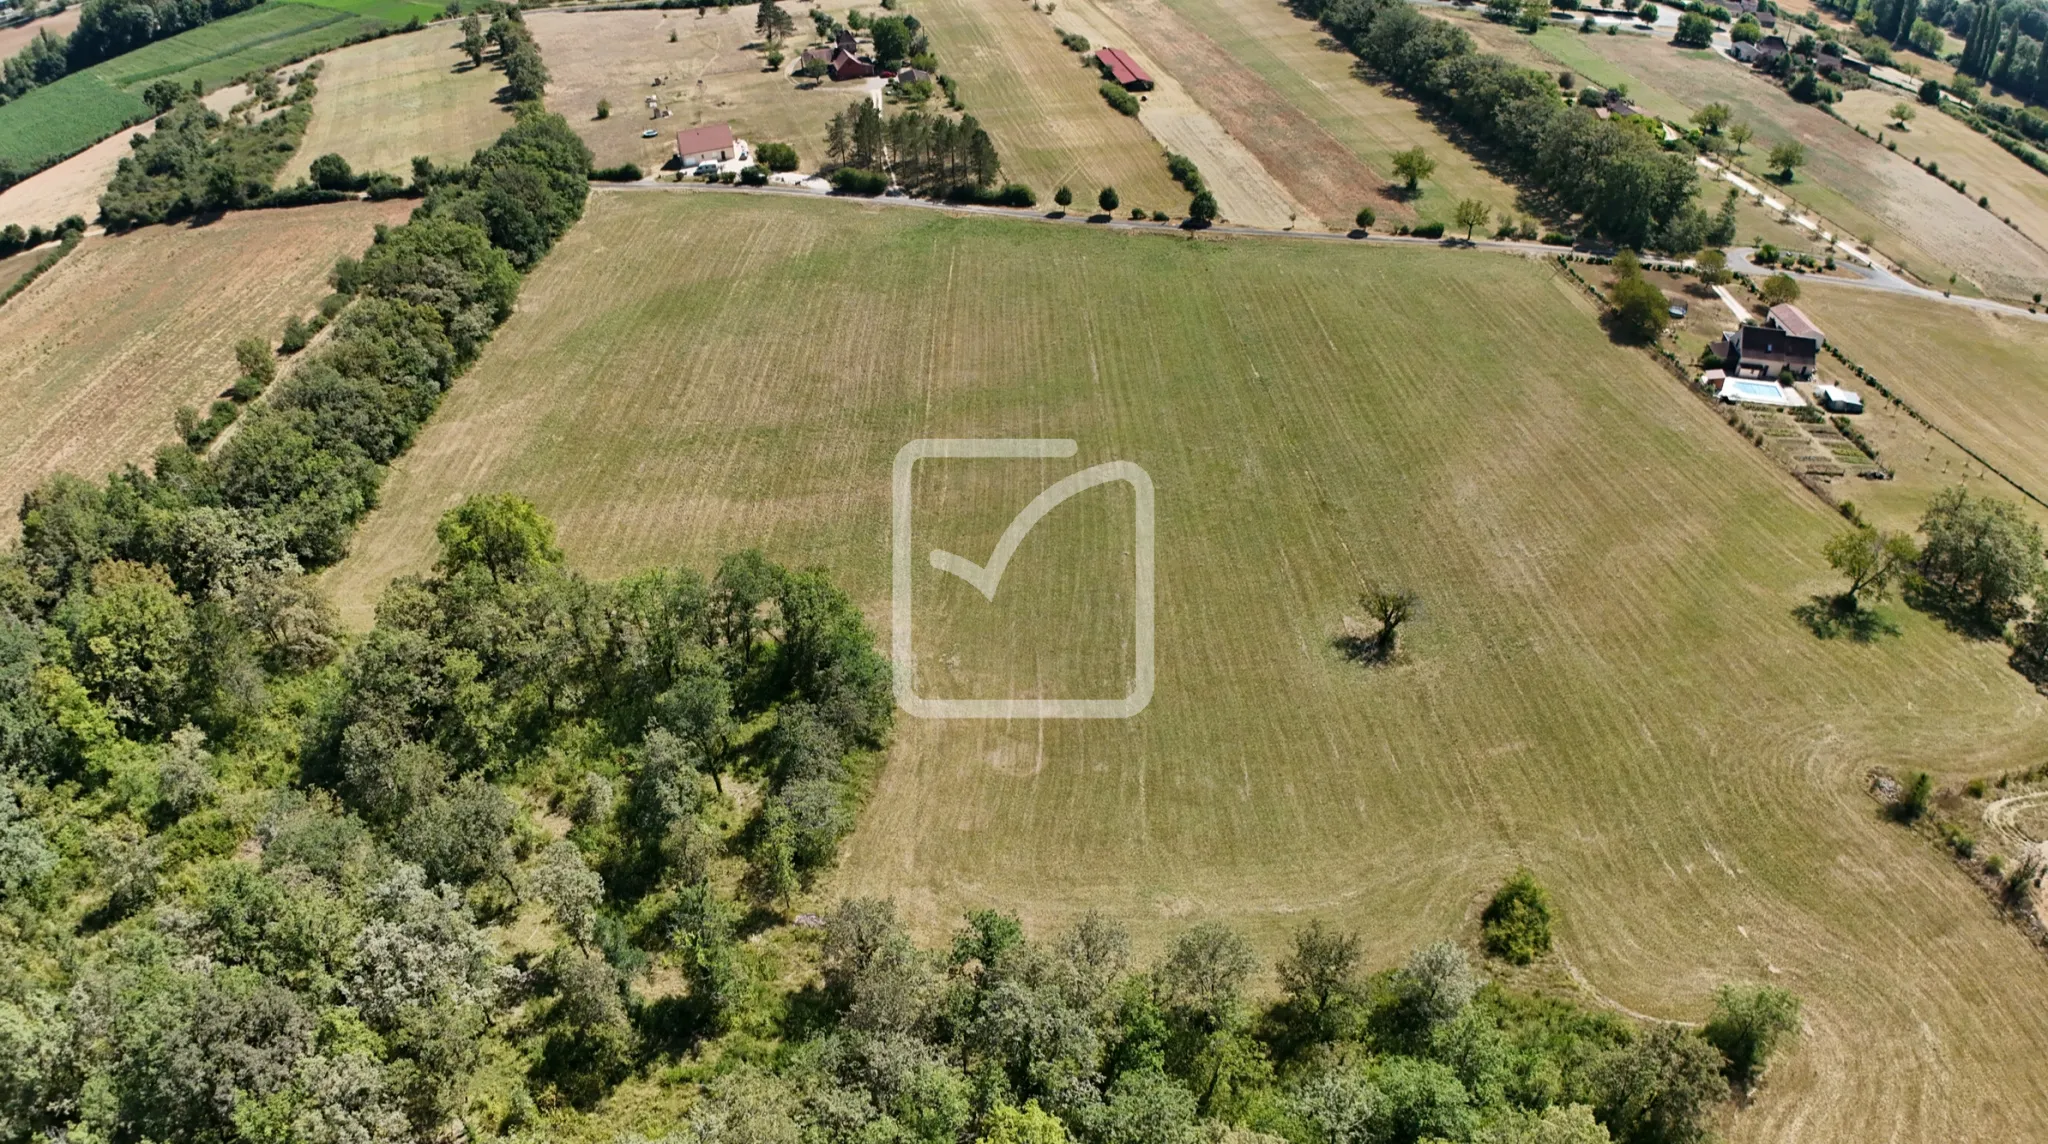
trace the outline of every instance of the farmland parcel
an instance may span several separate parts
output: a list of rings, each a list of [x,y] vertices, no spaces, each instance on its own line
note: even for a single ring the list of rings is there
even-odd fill
[[[1787,984],[1807,998],[1807,1035],[1739,1125],[1742,1140],[2017,1138],[2048,1118],[2048,1096],[2028,1079],[2048,1047],[2048,986],[2033,950],[1917,839],[1881,822],[1861,789],[1871,764],[1971,775],[2033,757],[2048,710],[1991,648],[1968,645],[1901,611],[1902,637],[1872,646],[1814,641],[1788,610],[1833,582],[1816,551],[1840,523],[1643,357],[1609,344],[1574,288],[1542,264],[1489,255],[1125,236],[834,203],[739,200],[650,191],[605,194],[530,283],[517,314],[394,472],[380,509],[329,581],[358,621],[390,574],[426,567],[438,513],[480,488],[522,493],[561,523],[561,545],[596,575],[760,544],[778,561],[823,564],[887,627],[890,459],[905,441],[924,436],[1056,436],[1081,442],[1075,462],[931,473],[917,489],[940,522],[920,542],[980,559],[1024,501],[1074,467],[1123,458],[1146,466],[1158,487],[1159,693],[1138,720],[1091,724],[907,723],[847,856],[837,889],[893,895],[929,930],[973,906],[1014,906],[1037,928],[1098,905],[1138,921],[1144,941],[1197,917],[1223,917],[1272,940],[1310,915],[1365,927],[1373,963],[1471,921],[1474,889],[1527,862],[1559,893],[1567,962],[1609,999],[1656,1016],[1698,1018],[1714,982],[1740,976]],[[1115,681],[1129,615],[1130,504],[1113,494],[1062,508],[1032,533],[994,598],[921,580],[921,635],[944,687],[1078,689]],[[1367,673],[1331,649],[1368,576],[1413,586],[1425,599],[1407,665]]]

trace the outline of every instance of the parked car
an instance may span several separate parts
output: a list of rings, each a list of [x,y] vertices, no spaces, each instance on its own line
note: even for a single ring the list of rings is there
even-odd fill
[[[716,176],[719,172],[719,167],[717,163],[713,162],[700,163],[694,170],[693,174],[700,176]]]

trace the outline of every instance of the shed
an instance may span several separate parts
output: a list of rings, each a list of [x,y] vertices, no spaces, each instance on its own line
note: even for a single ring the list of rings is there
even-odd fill
[[[936,74],[930,71],[913,67],[905,67],[897,72],[895,78],[898,84],[905,85],[921,82],[931,83],[936,81]]]
[[[1111,80],[1131,91],[1151,90],[1154,85],[1153,78],[1139,66],[1128,53],[1120,49],[1104,47],[1096,52],[1097,65],[1102,68]]]
[[[684,166],[689,167],[708,162],[722,162],[736,158],[738,153],[736,141],[729,124],[719,123],[700,126],[677,133],[676,154]]]
[[[1859,393],[1824,384],[1816,386],[1814,391],[1818,404],[1828,412],[1860,414],[1864,409],[1864,403]]]

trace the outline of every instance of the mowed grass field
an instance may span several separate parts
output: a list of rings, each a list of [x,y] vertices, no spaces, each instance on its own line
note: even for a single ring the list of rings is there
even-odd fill
[[[128,462],[142,462],[173,437],[173,416],[181,404],[203,408],[236,379],[233,342],[252,335],[275,341],[287,317],[307,314],[328,290],[325,278],[335,259],[368,246],[375,223],[401,223],[413,204],[399,200],[235,213],[204,227],[149,227],[127,235],[91,237],[0,311],[0,466],[0,503],[8,507],[0,531],[12,536],[18,526],[13,512],[24,492],[59,470],[97,477]]]
[[[2048,240],[2048,176],[2027,166],[1990,139],[1947,115],[1888,90],[1869,89],[1847,92],[1838,109],[1843,118],[1898,145],[1898,155],[1937,164],[1942,175],[1964,181],[1968,195],[1952,191],[1957,205],[1975,206],[1979,196],[1990,199],[1989,214],[2001,219],[2010,219],[2022,234],[2008,234],[2009,241],[2039,244]],[[1904,101],[1918,113],[1905,132],[1893,130],[1890,109]]]
[[[1930,419],[2036,495],[2048,500],[2048,322],[1998,315],[1854,289],[1811,284],[1799,303],[1846,354],[1875,374]],[[1982,487],[2011,500],[2017,497],[1994,478]]]
[[[914,484],[913,585],[920,686],[942,696],[1117,694],[1130,667],[1133,519],[1120,487],[1084,492],[1033,531],[990,602],[926,564],[928,548],[985,561],[1005,523],[1050,481],[1098,461],[1136,461],[1157,486],[1157,694],[1129,721],[903,722],[879,787],[826,893],[892,894],[929,934],[976,906],[1013,907],[1038,931],[1098,906],[1132,920],[1145,947],[1202,917],[1244,926],[1268,953],[1311,916],[1362,929],[1375,966],[1445,932],[1471,938],[1485,895],[1515,864],[1530,864],[1558,898],[1561,956],[1607,999],[1656,1016],[1698,1019],[1720,981],[1770,979],[1806,998],[1806,1031],[1732,1129],[1736,1141],[2023,1139],[2047,1127],[2048,979],[2035,950],[1926,842],[1883,821],[1863,785],[1876,764],[1959,776],[2038,759],[2048,708],[1998,654],[1894,606],[1901,635],[1872,645],[1814,640],[1791,609],[1834,583],[1817,551],[1840,522],[1643,355],[1609,344],[1580,292],[1543,263],[1478,252],[1131,235],[844,202],[606,191],[525,287],[518,311],[393,473],[379,508],[326,583],[357,626],[391,576],[429,566],[436,517],[471,492],[509,490],[537,501],[575,565],[601,576],[758,545],[784,563],[825,565],[889,630],[890,462],[907,440],[944,436],[1074,438],[1071,461],[926,462]],[[1366,578],[1415,586],[1425,601],[1401,666],[1367,671],[1332,650]]]
[[[324,4],[279,0],[218,20],[72,74],[0,106],[0,157],[25,170],[37,170],[76,153],[150,115],[140,93],[152,82],[167,79],[186,87],[196,81],[209,92],[248,72],[295,61],[371,35],[388,25],[384,19],[361,12],[401,13],[401,21],[421,12],[438,11],[422,4],[389,0],[325,0]]]
[[[1476,17],[1454,17],[1491,51],[1568,66],[1599,84],[1628,83],[1629,98],[1654,115],[1682,123],[1707,102],[1724,102],[1756,132],[1739,161],[1761,176],[1771,147],[1792,139],[1805,145],[1808,158],[1790,187],[1772,187],[1771,194],[1807,206],[1834,225],[1843,239],[1867,242],[1925,283],[1948,289],[1948,275],[1957,274],[1956,290],[2019,300],[2048,287],[2048,250],[2019,239],[1996,218],[1898,155],[1816,108],[1798,103],[1775,83],[1713,52],[1680,50],[1645,36],[1581,35],[1569,28],[1545,28],[1532,37]],[[1886,106],[1909,95],[1886,96]]]
[[[342,49],[326,57],[306,138],[279,178],[284,184],[308,173],[313,158],[338,152],[358,170],[385,170],[408,179],[410,158],[422,154],[441,164],[463,161],[512,124],[508,108],[493,101],[504,78],[496,69],[472,67],[460,50],[460,31],[450,25],[397,35]]]

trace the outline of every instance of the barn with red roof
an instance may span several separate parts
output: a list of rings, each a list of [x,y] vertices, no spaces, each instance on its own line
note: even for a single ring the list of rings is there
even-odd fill
[[[1130,91],[1144,91],[1153,89],[1154,82],[1151,76],[1126,52],[1120,49],[1104,47],[1096,52],[1097,63],[1110,79]]]

